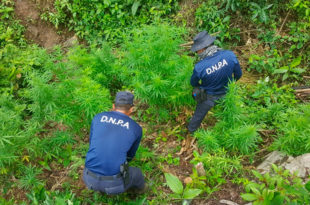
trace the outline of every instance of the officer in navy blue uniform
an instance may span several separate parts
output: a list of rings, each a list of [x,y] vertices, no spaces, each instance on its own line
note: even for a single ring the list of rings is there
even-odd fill
[[[227,90],[227,86],[229,82],[234,80],[236,81],[240,79],[242,75],[242,71],[239,64],[237,58],[233,52],[229,50],[223,50],[212,43],[215,41],[215,37],[210,36],[205,30],[196,35],[194,39],[194,43],[191,48],[191,51],[196,52],[200,56],[200,61],[196,64],[192,74],[190,82],[193,87],[200,87],[203,91],[205,95],[204,99],[198,102],[194,114],[189,123],[188,128],[189,132],[192,133],[196,131],[200,126],[202,121],[208,112],[216,103],[216,101],[225,96]]]
[[[90,140],[89,149],[86,158],[85,167],[83,175],[83,180],[88,188],[97,191],[104,192],[108,194],[117,194],[122,193],[131,188],[139,190],[136,192],[143,191],[145,187],[145,183],[143,175],[140,169],[135,167],[129,167],[127,161],[130,161],[134,157],[140,143],[142,136],[142,128],[134,120],[129,117],[132,112],[133,106],[133,101],[134,97],[132,93],[123,91],[117,93],[113,107],[113,111],[99,113],[93,118],[90,131]]]

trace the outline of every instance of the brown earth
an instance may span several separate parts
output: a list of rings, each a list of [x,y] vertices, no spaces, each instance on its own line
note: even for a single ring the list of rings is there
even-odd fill
[[[15,0],[15,14],[18,20],[20,19],[22,25],[26,28],[25,35],[26,39],[48,49],[54,46],[62,43],[74,35],[75,33],[64,30],[56,30],[55,26],[48,22],[44,21],[40,18],[40,11],[37,6],[33,1],[29,0]],[[49,8],[51,7],[52,3],[51,1],[44,2],[42,0],[40,3],[40,8],[44,7]],[[57,34],[61,31],[61,35]]]

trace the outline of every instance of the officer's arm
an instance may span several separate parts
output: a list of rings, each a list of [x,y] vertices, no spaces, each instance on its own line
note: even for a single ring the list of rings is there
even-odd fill
[[[200,86],[199,81],[200,79],[195,69],[193,70],[193,74],[192,74],[190,82],[193,87],[197,87]]]
[[[242,74],[242,71],[239,63],[236,57],[235,59],[235,65],[233,71],[234,75],[234,79],[237,81],[241,78]]]
[[[93,131],[93,123],[95,122],[92,121],[90,130],[90,134],[89,137],[90,135],[89,140],[89,144],[91,144],[91,142]]]
[[[135,155],[140,143],[142,136],[142,128],[139,135],[139,136],[133,144],[130,149],[127,153],[127,161],[131,161]]]

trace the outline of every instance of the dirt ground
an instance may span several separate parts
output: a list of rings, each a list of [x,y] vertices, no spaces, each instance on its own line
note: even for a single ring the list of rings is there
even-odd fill
[[[53,47],[53,46],[61,44],[74,35],[74,33],[70,32],[65,29],[60,30],[56,30],[55,26],[50,23],[43,21],[40,17],[41,13],[39,9],[40,7],[34,2],[30,0],[15,0],[15,14],[17,18],[21,21],[20,23],[26,28],[25,35],[26,39],[48,49]],[[45,5],[49,7],[54,3],[48,0]]]

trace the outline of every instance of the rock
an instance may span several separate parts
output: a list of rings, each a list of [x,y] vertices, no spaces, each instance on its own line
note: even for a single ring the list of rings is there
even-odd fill
[[[203,166],[203,163],[201,162],[199,162],[195,167],[197,170],[199,176],[205,176],[206,174],[205,170]]]
[[[71,47],[77,44],[78,40],[77,36],[75,34],[74,36],[65,41],[63,44],[64,47]]]
[[[37,27],[35,26],[30,25],[28,28],[28,30],[35,38],[39,36],[39,31]]]
[[[193,182],[191,181],[193,181],[191,177],[186,177],[184,180],[185,185],[186,184],[189,184]]]
[[[283,161],[286,156],[286,155],[278,151],[274,151],[272,152],[266,156],[266,158],[257,168],[257,170],[264,174],[270,171],[271,165],[272,164],[279,164]]]
[[[240,204],[227,200],[220,200],[220,203],[230,205],[238,205]]]
[[[309,175],[310,171],[310,153],[308,153],[297,157],[290,161],[287,161],[290,163],[286,163],[283,165],[285,169],[287,169],[292,173],[298,171],[298,176],[302,178],[306,177],[308,172]]]
[[[192,200],[190,199],[185,199],[182,201],[182,205],[190,205]]]

